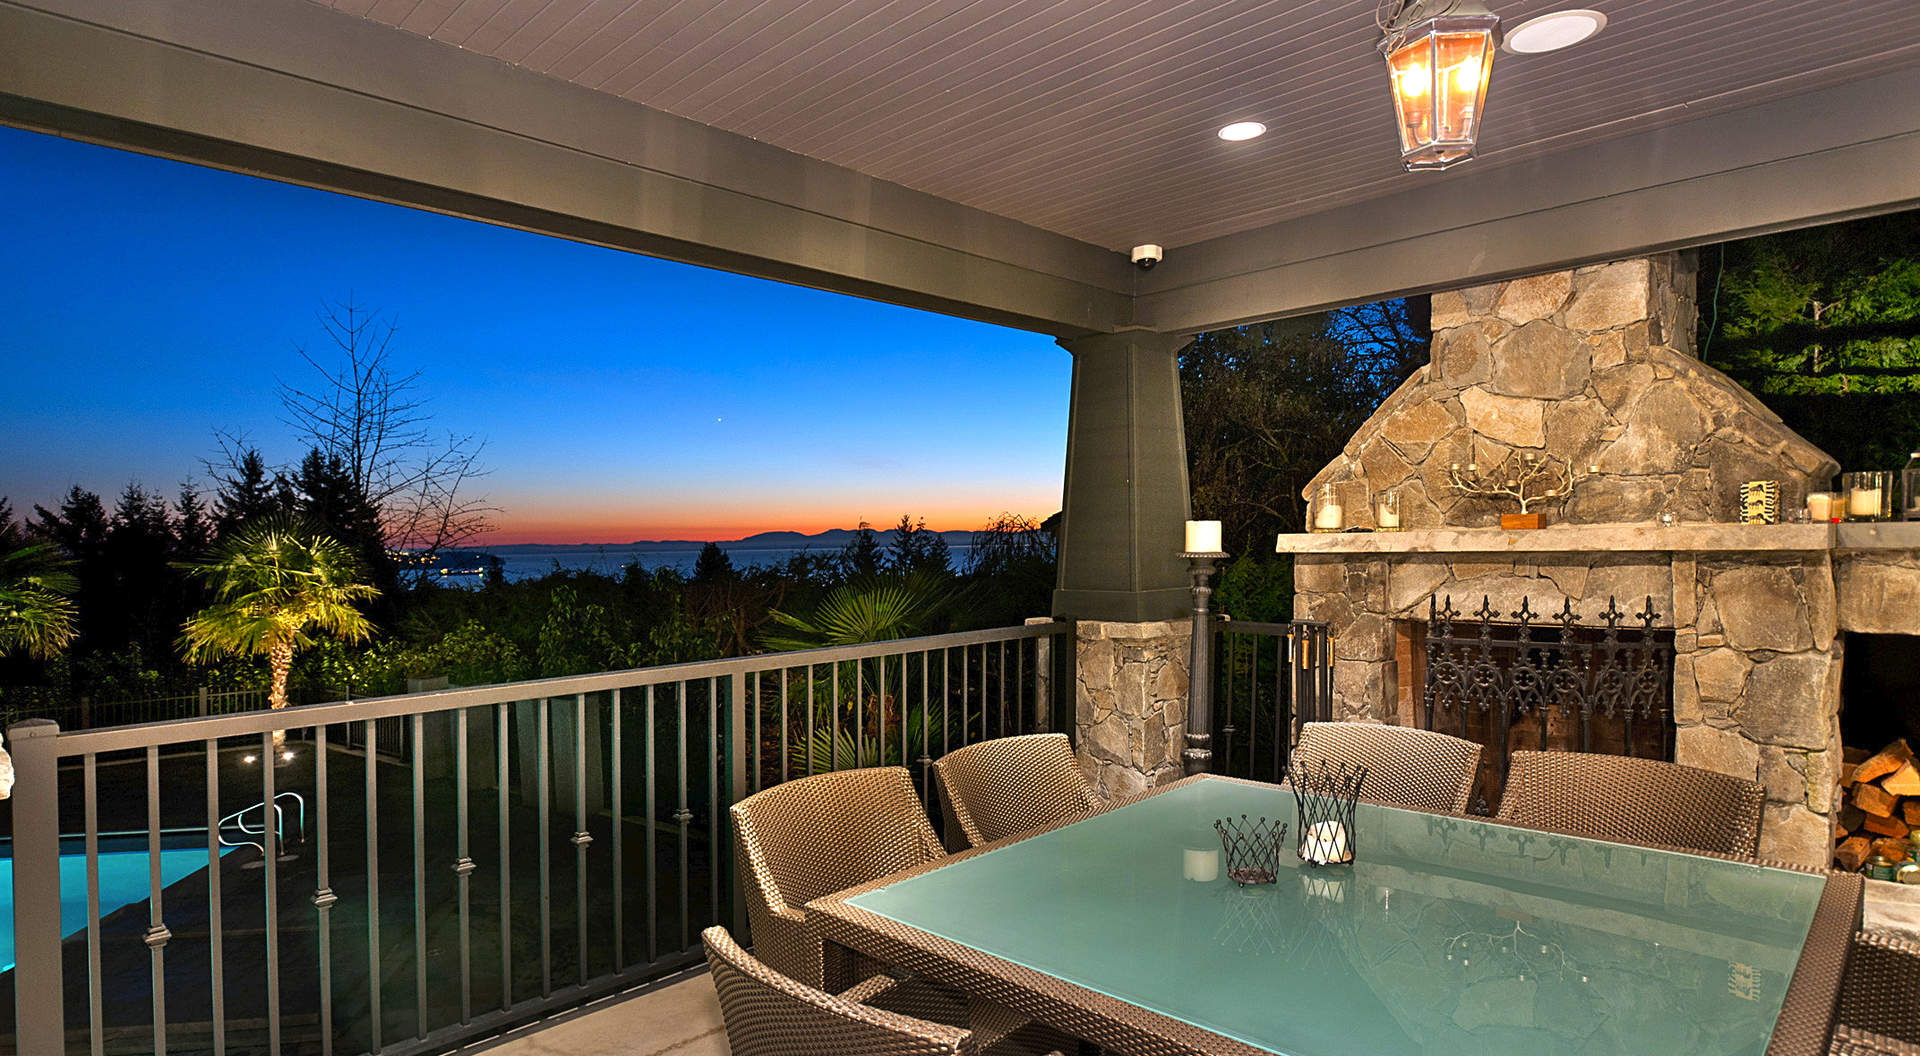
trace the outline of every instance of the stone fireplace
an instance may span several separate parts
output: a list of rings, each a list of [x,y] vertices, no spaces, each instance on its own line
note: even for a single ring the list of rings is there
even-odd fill
[[[1353,718],[1414,725],[1416,688],[1403,684],[1403,631],[1426,618],[1431,598],[1450,595],[1463,612],[1488,604],[1510,620],[1524,600],[1534,614],[1558,613],[1569,604],[1579,626],[1595,627],[1611,600],[1632,611],[1650,603],[1672,638],[1672,754],[1675,761],[1758,780],[1768,789],[1761,852],[1768,857],[1824,867],[1830,858],[1839,766],[1843,631],[1920,632],[1920,524],[1748,526],[1736,523],[1739,484],[1756,478],[1780,481],[1784,506],[1797,505],[1809,486],[1826,487],[1839,468],[1738,385],[1692,356],[1694,268],[1689,254],[1665,254],[1434,295],[1432,360],[1387,400],[1303,493],[1309,498],[1331,483],[1354,524],[1371,528],[1372,497],[1390,488],[1400,494],[1403,531],[1281,536],[1277,549],[1296,554],[1296,617],[1327,621],[1336,640],[1335,711]],[[1592,470],[1536,531],[1501,531],[1498,516],[1514,507],[1458,494],[1447,481],[1453,463],[1492,466],[1529,453]]]

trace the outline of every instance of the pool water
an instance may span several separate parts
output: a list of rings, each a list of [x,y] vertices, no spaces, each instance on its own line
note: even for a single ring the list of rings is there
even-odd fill
[[[98,854],[99,871],[100,913],[103,918],[121,907],[149,898],[149,858],[146,850],[103,851]],[[72,935],[86,928],[88,910],[86,856],[82,853],[60,855],[62,936]],[[14,967],[13,863],[10,857],[0,858],[0,972]],[[204,845],[196,848],[160,849],[161,884],[163,888],[205,867],[209,858]]]

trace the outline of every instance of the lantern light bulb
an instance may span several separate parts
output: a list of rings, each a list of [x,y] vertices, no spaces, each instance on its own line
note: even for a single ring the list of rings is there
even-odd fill
[[[1482,71],[1482,63],[1476,57],[1461,63],[1454,68],[1454,74],[1455,86],[1459,91],[1469,93],[1477,91]]]
[[[1417,98],[1425,95],[1428,87],[1429,73],[1425,64],[1413,63],[1400,70],[1400,88],[1402,95],[1411,98]]]

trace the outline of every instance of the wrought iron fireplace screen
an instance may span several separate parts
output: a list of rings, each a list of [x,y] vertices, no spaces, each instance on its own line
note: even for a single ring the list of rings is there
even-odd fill
[[[1673,646],[1671,630],[1660,629],[1651,596],[1640,613],[1623,613],[1613,597],[1597,618],[1601,626],[1582,626],[1570,597],[1554,615],[1535,614],[1526,599],[1505,623],[1485,596],[1478,611],[1463,617],[1451,599],[1430,598],[1428,623],[1414,632],[1425,640],[1414,654],[1422,660],[1420,726],[1478,742],[1484,747],[1476,808],[1485,814],[1503,788],[1512,749],[1563,750],[1637,756],[1672,761],[1673,745],[1671,702]]]

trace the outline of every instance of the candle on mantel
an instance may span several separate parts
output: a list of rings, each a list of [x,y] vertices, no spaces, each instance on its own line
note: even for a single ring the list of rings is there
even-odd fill
[[[1832,518],[1832,509],[1834,498],[1831,494],[1823,492],[1812,492],[1807,497],[1807,507],[1809,518],[1813,523],[1829,523]]]
[[[1854,517],[1870,518],[1878,516],[1881,510],[1883,491],[1879,488],[1856,488],[1849,492],[1848,501],[1848,514]]]
[[[1376,525],[1382,529],[1396,529],[1401,526],[1400,515],[1396,505],[1383,498],[1379,503],[1376,513]]]
[[[1338,501],[1325,501],[1320,504],[1316,511],[1314,525],[1316,529],[1336,531],[1344,527],[1344,509]]]
[[[1216,553],[1222,550],[1222,522],[1215,520],[1187,520],[1185,524],[1185,551],[1192,553]]]

